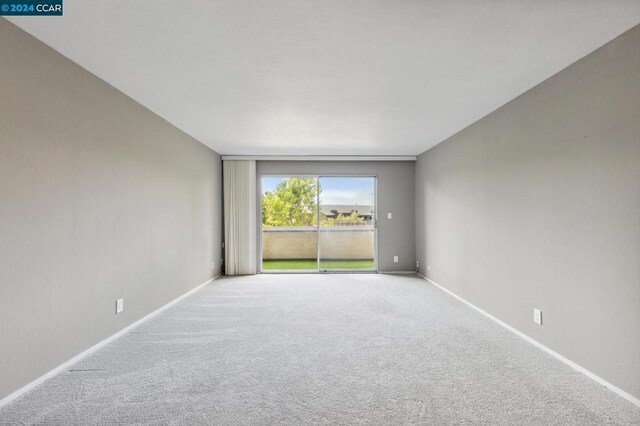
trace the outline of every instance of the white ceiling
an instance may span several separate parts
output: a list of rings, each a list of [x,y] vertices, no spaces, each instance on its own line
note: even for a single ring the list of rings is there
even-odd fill
[[[640,1],[636,0],[454,0],[429,1],[407,0],[188,0],[65,0],[63,18],[13,17],[11,21],[221,154],[268,155],[409,155],[422,153],[640,22]]]

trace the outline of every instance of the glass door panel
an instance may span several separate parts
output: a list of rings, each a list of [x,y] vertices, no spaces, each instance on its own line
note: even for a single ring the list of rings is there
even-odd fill
[[[375,177],[321,177],[319,179],[319,267],[321,271],[345,271],[349,270],[362,271],[372,271],[376,269],[375,260]]]
[[[317,219],[318,179],[314,177],[287,176],[283,177],[263,176],[261,180],[261,193],[262,223],[261,235],[262,241],[262,271],[295,272],[318,272],[318,234]]]

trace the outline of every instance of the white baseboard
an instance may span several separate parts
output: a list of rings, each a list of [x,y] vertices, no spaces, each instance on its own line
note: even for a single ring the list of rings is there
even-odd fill
[[[503,327],[540,349],[546,352],[564,363],[617,394],[623,398],[640,407],[640,400],[627,392],[612,384],[585,368],[570,360],[516,329],[478,307],[468,301],[423,275],[419,273],[416,274],[426,280],[436,287],[452,296]]]
[[[403,274],[412,275],[416,274],[416,271],[378,271],[379,274]]]
[[[0,400],[0,408],[8,404],[12,401],[26,393],[47,380],[68,369],[69,367],[113,341],[130,331],[191,294],[195,292],[221,276],[217,275],[187,292],[163,306],[131,324],[109,337],[103,340],[51,370],[42,376],[10,394],[6,397]]]

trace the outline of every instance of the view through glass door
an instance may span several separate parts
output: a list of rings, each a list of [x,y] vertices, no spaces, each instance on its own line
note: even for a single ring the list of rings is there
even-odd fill
[[[321,271],[368,270],[375,270],[375,217],[374,213],[375,191],[375,177],[319,177],[319,210],[320,214],[318,251],[319,255],[319,267]]]
[[[262,176],[261,181],[261,260],[263,272],[369,271],[376,271],[375,196],[375,177],[305,176]]]

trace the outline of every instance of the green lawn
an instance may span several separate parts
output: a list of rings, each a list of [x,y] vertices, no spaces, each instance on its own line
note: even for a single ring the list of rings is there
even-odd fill
[[[317,270],[317,264],[316,260],[311,259],[309,260],[263,260],[263,270]],[[321,260],[320,265],[321,270],[327,269],[328,270],[345,270],[349,269],[358,270],[372,270],[374,267],[374,260]]]

